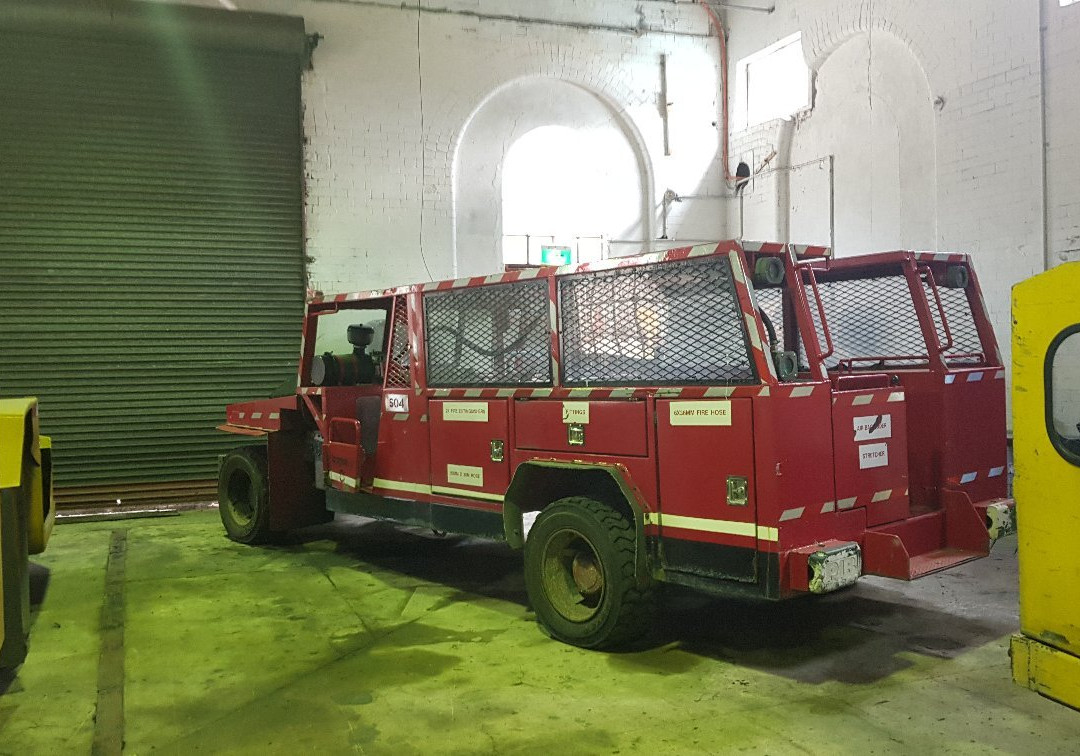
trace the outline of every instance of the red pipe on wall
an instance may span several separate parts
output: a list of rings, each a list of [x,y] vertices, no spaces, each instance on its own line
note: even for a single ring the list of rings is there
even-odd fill
[[[729,144],[729,132],[728,125],[729,119],[728,96],[728,54],[726,42],[726,32],[720,19],[707,0],[697,0],[697,3],[704,7],[709,18],[710,26],[715,32],[719,40],[720,52],[722,111],[722,116],[720,125],[723,179],[729,186],[733,186],[736,178],[730,171],[728,150]]]

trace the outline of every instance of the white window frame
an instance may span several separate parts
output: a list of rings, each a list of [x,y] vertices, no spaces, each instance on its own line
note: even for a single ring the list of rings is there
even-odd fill
[[[751,67],[779,51],[792,45],[798,45],[801,54],[801,32],[796,32],[738,61],[736,65],[735,87],[734,128],[740,131],[772,120],[792,118],[801,112],[809,110],[812,106],[812,78],[808,65],[806,69],[806,95],[804,103],[788,113],[754,121],[749,120],[749,105],[750,101],[749,72]]]

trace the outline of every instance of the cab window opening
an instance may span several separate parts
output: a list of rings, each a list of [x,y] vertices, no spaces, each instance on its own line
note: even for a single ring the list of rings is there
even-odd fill
[[[1044,371],[1047,433],[1053,445],[1065,460],[1080,467],[1080,324],[1074,324],[1061,331],[1051,343],[1046,355]]]
[[[316,333],[314,355],[309,373],[311,386],[349,386],[380,385],[384,374],[389,330],[386,326],[389,307],[369,307],[342,309],[316,315]]]

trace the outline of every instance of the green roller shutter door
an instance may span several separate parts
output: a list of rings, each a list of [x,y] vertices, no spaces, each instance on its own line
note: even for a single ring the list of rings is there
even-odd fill
[[[0,32],[0,396],[39,396],[42,432],[53,436],[60,504],[97,504],[155,499],[212,497],[217,455],[238,440],[218,431],[226,403],[271,395],[295,373],[304,290],[299,66],[295,56],[266,51],[199,48],[172,41],[36,36]]]

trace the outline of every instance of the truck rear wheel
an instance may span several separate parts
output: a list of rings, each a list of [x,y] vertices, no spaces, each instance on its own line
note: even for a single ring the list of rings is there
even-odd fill
[[[269,529],[269,497],[266,452],[264,447],[252,446],[235,449],[227,453],[220,466],[218,486],[219,513],[228,536],[235,541],[248,544],[265,543],[273,534]]]
[[[639,586],[636,572],[635,535],[632,524],[616,510],[606,504],[583,497],[571,497],[556,501],[541,512],[529,532],[524,553],[526,588],[539,623],[554,638],[573,645],[588,648],[608,648],[628,645],[647,636],[653,609],[651,588]]]

